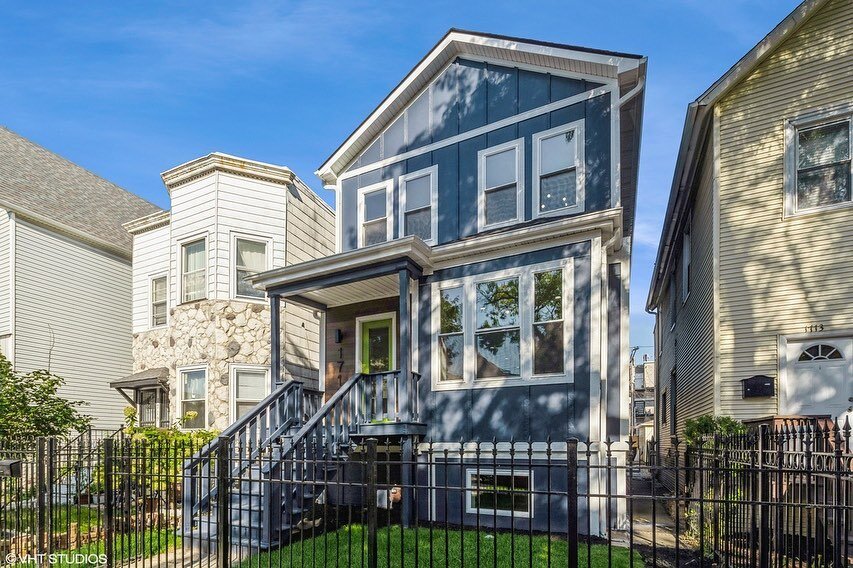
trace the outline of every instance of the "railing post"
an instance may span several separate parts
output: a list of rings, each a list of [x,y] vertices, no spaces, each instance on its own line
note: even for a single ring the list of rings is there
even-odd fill
[[[217,506],[217,567],[226,568],[230,565],[230,484],[230,438],[226,436],[219,436],[218,443],[216,467],[217,479],[217,494],[216,498]]]
[[[271,392],[275,390],[282,380],[281,373],[281,333],[280,312],[281,298],[277,295],[272,295],[269,297],[270,303],[270,326],[271,370]]]
[[[568,563],[568,568],[577,568],[579,560],[578,557],[578,490],[577,459],[578,439],[572,438],[567,441],[567,519]]]
[[[843,525],[845,522],[845,510],[842,504],[843,495],[842,474],[844,467],[844,460],[842,454],[842,442],[840,429],[836,418],[833,427],[834,463],[834,497],[833,501],[834,505],[833,522],[833,566],[842,566],[842,539],[844,538]]]
[[[766,462],[765,453],[767,449],[768,435],[768,425],[764,424],[760,426],[758,446],[758,464],[760,513],[759,528],[759,568],[768,568],[770,564],[771,535],[769,518],[770,478]]]
[[[366,498],[367,514],[368,535],[367,542],[367,560],[368,568],[376,568],[378,555],[377,530],[377,469],[376,462],[378,441],[374,438],[366,439],[366,458],[367,492]]]
[[[408,270],[399,270],[398,276],[399,280],[399,336],[400,342],[399,357],[400,363],[399,367],[400,371],[398,382],[400,397],[398,401],[398,420],[411,421],[408,396],[410,379],[409,375],[411,368],[411,314],[410,277]]]
[[[107,568],[111,568],[114,564],[114,540],[115,514],[113,469],[114,465],[114,441],[111,437],[104,440],[104,481],[105,525],[104,530],[106,565]]]
[[[47,523],[46,508],[46,482],[45,459],[46,455],[44,438],[40,437],[37,439],[36,460],[36,489],[37,493],[36,498],[36,517],[37,527],[36,550],[38,554],[42,554],[46,553],[46,527]]]

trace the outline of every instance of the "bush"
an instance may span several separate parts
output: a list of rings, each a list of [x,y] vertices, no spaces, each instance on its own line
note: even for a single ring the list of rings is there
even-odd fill
[[[727,416],[716,416],[708,414],[695,419],[690,419],[686,421],[684,435],[688,446],[698,446],[706,444],[710,438],[716,435],[726,436],[742,434],[746,432],[746,428],[742,422]]]

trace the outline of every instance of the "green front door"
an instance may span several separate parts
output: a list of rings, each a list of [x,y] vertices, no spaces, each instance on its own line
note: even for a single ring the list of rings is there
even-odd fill
[[[394,351],[393,322],[391,318],[386,319],[361,322],[361,373],[378,373],[392,370],[394,364],[393,357]]]

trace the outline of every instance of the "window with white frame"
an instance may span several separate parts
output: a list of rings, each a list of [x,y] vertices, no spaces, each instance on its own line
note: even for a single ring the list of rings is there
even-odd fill
[[[401,229],[403,236],[416,235],[426,242],[431,243],[437,239],[437,213],[435,209],[437,202],[437,165],[427,168],[400,177],[401,215]]]
[[[202,429],[206,427],[207,412],[206,408],[207,380],[207,372],[205,368],[180,370],[180,418],[182,422],[182,427],[186,429]]]
[[[786,140],[787,145],[786,212],[792,214],[850,204],[853,200],[851,192],[851,178],[853,174],[851,143],[853,136],[853,108],[847,107],[841,112],[828,112],[789,121],[787,125]]]
[[[151,327],[157,327],[166,325],[167,321],[167,276],[158,276],[151,279],[150,284],[150,301]]]
[[[519,222],[523,217],[523,139],[519,139],[483,150],[478,153],[478,227],[482,229],[504,226]]]
[[[233,411],[233,420],[237,420],[253,409],[259,403],[265,398],[267,394],[269,381],[266,369],[256,368],[241,368],[237,367],[233,369]]]
[[[686,301],[690,293],[691,283],[691,268],[692,240],[691,236],[692,220],[688,219],[682,235],[681,264],[681,299],[682,303]]]
[[[584,140],[583,121],[579,121],[558,127],[534,135],[533,142],[534,177],[533,182],[534,217],[579,212],[584,211],[584,153],[583,148]]]
[[[206,240],[204,238],[181,245],[181,279],[182,303],[206,298],[207,292],[206,276],[207,272]]]
[[[239,237],[234,237],[234,283],[233,288],[235,297],[252,298],[264,298],[264,292],[255,288],[245,279],[248,277],[268,269],[268,240]]]
[[[567,381],[571,376],[571,261],[556,261],[530,267],[521,267],[498,272],[435,283],[433,293],[434,306],[435,352],[434,366],[437,387],[460,388],[483,386],[498,386],[506,381],[537,380]]]
[[[532,471],[514,471],[510,469],[479,469],[466,469],[466,512],[470,514],[477,514],[507,516],[526,518],[533,517],[533,500]]]
[[[358,246],[362,247],[385,242],[391,239],[392,226],[391,217],[391,182],[383,182],[359,189],[359,198],[358,209],[359,223]]]

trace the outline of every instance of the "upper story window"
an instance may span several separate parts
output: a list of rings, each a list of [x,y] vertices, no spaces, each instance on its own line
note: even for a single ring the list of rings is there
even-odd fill
[[[359,223],[358,246],[362,247],[385,242],[391,239],[392,232],[391,203],[391,189],[393,182],[385,181],[360,189],[358,208]]]
[[[483,150],[478,153],[478,226],[480,230],[510,225],[521,221],[523,217],[523,196],[524,192],[523,173],[523,139],[519,139]]]
[[[675,273],[672,273],[669,278],[668,297],[668,306],[669,324],[670,330],[674,329],[677,317],[676,282]]]
[[[150,300],[151,327],[157,327],[166,325],[167,321],[167,276],[159,276],[151,279]]]
[[[233,288],[235,297],[252,298],[264,298],[264,292],[253,287],[246,279],[248,277],[268,269],[268,241],[243,237],[234,237],[234,283]]]
[[[786,211],[788,215],[851,204],[851,178],[853,171],[851,160],[851,140],[853,136],[853,108],[848,108],[843,112],[835,111],[809,115],[788,122],[786,136]]]
[[[507,380],[567,380],[572,376],[570,353],[571,321],[570,282],[571,262],[561,261],[436,283],[434,291],[434,300],[438,305],[435,315],[435,368],[436,384],[448,388],[496,386]]]
[[[426,168],[400,177],[400,191],[401,229],[403,236],[415,235],[429,243],[435,242],[437,234],[437,213],[435,209],[437,205],[437,166]]]
[[[692,243],[691,235],[692,223],[692,219],[688,219],[687,223],[684,229],[682,237],[681,264],[681,299],[682,303],[686,301],[690,293],[691,279],[691,265]]]
[[[182,303],[206,298],[207,290],[206,280],[207,270],[206,239],[202,238],[198,240],[181,245],[181,279]]]
[[[582,212],[584,208],[584,133],[582,120],[535,134],[533,138],[533,191],[534,217]]]

